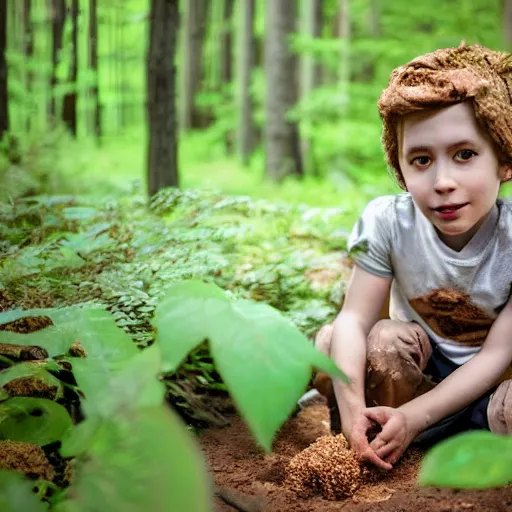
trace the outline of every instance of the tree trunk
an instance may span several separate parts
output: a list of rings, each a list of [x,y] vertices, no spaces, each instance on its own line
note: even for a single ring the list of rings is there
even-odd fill
[[[508,50],[512,49],[512,0],[503,0],[503,19],[504,39]]]
[[[68,82],[68,86],[72,89],[65,94],[63,101],[63,120],[73,136],[77,136],[77,84],[78,62],[78,26],[79,0],[71,0],[71,17],[72,23],[70,64]]]
[[[296,0],[266,0],[266,25],[267,31],[265,43],[266,107],[265,145],[266,161],[266,175],[277,181],[281,181],[285,176],[293,174],[299,175],[303,174],[302,167],[297,123],[287,120],[287,112],[297,102],[297,59],[290,51],[288,44],[288,38],[295,30],[295,24],[297,8]]]
[[[256,132],[253,119],[253,103],[251,93],[251,76],[255,65],[256,55],[256,39],[254,31],[255,11],[255,0],[242,0],[242,6],[241,13],[242,19],[240,24],[241,30],[240,42],[241,46],[240,64],[241,68],[240,73],[240,99],[239,140],[239,151],[244,165],[247,165],[249,158],[253,151],[255,144]]]
[[[348,108],[349,96],[349,87],[351,74],[350,63],[350,52],[351,30],[349,4],[349,0],[340,0],[339,32],[342,45],[340,58],[339,77],[339,83],[341,91],[341,96],[340,100],[341,108],[341,113],[344,114]]]
[[[176,43],[179,21],[178,0],[151,0],[151,10],[149,44],[147,59],[147,117],[149,133],[148,140],[147,164],[148,190],[149,196],[153,195],[162,188],[170,186],[178,186],[177,133],[176,90],[176,69],[175,65]]]
[[[55,88],[57,84],[57,72],[59,61],[59,54],[62,49],[63,43],[63,35],[66,13],[65,0],[51,0],[52,10],[52,68],[50,81],[51,95],[49,110],[50,122],[53,123],[56,118],[56,109]]]
[[[97,0],[89,0],[89,66],[94,74],[94,83],[89,91],[93,101],[93,130],[94,134],[99,141],[102,135],[101,124],[101,108],[99,98],[99,86],[98,63],[98,31],[97,8]]]
[[[323,4],[322,0],[303,0],[303,30],[310,38],[317,39],[321,37],[323,22]],[[322,78],[322,66],[316,61],[310,53],[302,58],[302,74],[301,95],[305,95],[321,84]]]
[[[25,86],[28,102],[28,112],[24,109],[24,114],[26,114],[25,127],[26,131],[29,132],[31,127],[31,119],[33,115],[32,108],[32,87],[34,75],[30,68],[34,51],[34,40],[33,29],[31,19],[31,0],[23,0],[23,52],[28,69],[25,74]]]
[[[302,0],[302,30],[312,39],[318,39],[322,36],[323,18],[323,4],[322,0]],[[301,97],[305,97],[321,84],[322,78],[322,67],[314,58],[313,54],[309,53],[302,57],[301,61]],[[317,166],[314,160],[314,152],[311,139],[308,134],[312,132],[312,123],[307,118],[303,120],[301,127],[301,147],[303,166],[306,172],[317,176],[318,172]]]
[[[6,57],[7,43],[7,0],[0,0],[0,141],[9,129],[8,96],[8,74]]]
[[[204,75],[203,70],[203,52],[208,16],[208,9],[210,0],[188,0],[185,5],[185,18],[183,51],[182,88],[182,95],[180,115],[180,124],[184,130],[203,127],[207,124],[207,120],[202,112],[195,104],[195,98],[201,88],[201,82]]]
[[[220,88],[224,103],[228,104],[232,102],[232,94],[229,86],[233,78],[232,64],[233,58],[233,52],[232,43],[234,0],[224,0],[223,4],[221,40],[220,65]],[[224,139],[225,149],[228,154],[233,152],[235,141],[235,137],[234,130],[230,128],[226,133]]]
[[[221,45],[222,49],[221,54],[221,81],[223,85],[230,83],[232,79],[232,19],[234,7],[234,0],[224,0],[223,25],[221,40]]]
[[[380,12],[381,12],[381,0],[371,0],[367,14],[365,32],[367,33],[367,37],[377,40],[381,37]],[[376,58],[370,55],[363,57],[364,60],[358,62],[359,71],[352,74],[352,82],[370,83],[375,78],[376,70]],[[359,56],[354,57],[361,60]]]

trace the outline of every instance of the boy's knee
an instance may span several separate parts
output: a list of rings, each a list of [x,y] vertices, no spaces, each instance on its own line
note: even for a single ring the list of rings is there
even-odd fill
[[[404,361],[417,367],[422,371],[425,367],[431,354],[431,346],[428,337],[422,328],[417,324],[412,322],[408,323],[390,320],[379,320],[369,333],[367,347],[367,358],[370,365],[377,367],[387,366],[388,361],[393,367]],[[377,364],[372,365],[372,361]]]
[[[315,338],[314,344],[317,349],[330,358],[330,350],[333,331],[334,327],[332,323],[331,324],[327,324],[322,327],[318,332]]]
[[[379,320],[371,330],[368,336],[367,349],[367,357],[369,364],[374,360],[382,361],[390,357],[396,358],[397,348],[396,349],[397,333],[395,322],[388,320]]]
[[[490,431],[497,434],[512,434],[512,380],[506,380],[500,384],[490,399],[487,412],[489,427]]]

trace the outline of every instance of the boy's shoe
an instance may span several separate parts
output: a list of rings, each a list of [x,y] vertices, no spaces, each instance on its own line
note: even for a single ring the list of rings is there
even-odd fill
[[[301,396],[297,402],[297,404],[300,408],[302,410],[311,405],[313,405],[321,401],[322,397],[321,393],[316,389],[312,388]]]
[[[335,435],[341,434],[341,420],[338,407],[333,393],[329,396],[326,397],[315,388],[312,388],[301,396],[297,402],[298,407],[303,410],[309,406],[320,403],[327,403],[329,411],[330,425],[331,432]]]

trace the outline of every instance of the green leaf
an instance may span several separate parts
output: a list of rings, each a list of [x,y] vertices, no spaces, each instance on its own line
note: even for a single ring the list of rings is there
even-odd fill
[[[50,326],[43,329],[30,333],[23,334],[10,331],[0,331],[0,343],[14,344],[28,346],[36,345],[45,349],[48,353],[49,357],[53,357],[67,353],[74,340],[73,335],[62,329],[54,326]]]
[[[26,479],[19,473],[4,470],[0,470],[0,510],[3,512],[43,512],[48,510],[48,505],[40,501],[36,494],[32,493],[33,483]]]
[[[71,419],[65,408],[57,403],[46,399],[23,397],[15,397],[0,403],[0,438],[37,444],[42,446],[61,439],[72,425]]]
[[[89,449],[90,445],[94,442],[94,438],[98,430],[102,424],[102,419],[98,416],[91,416],[69,430],[63,438],[60,452],[63,457],[75,457],[83,453]]]
[[[178,284],[172,287],[163,302],[158,306],[155,318],[157,330],[157,340],[162,349],[163,367],[165,371],[174,370],[188,352],[205,338],[209,339],[215,363],[239,410],[249,425],[257,440],[268,451],[275,433],[292,411],[297,400],[309,381],[312,367],[316,367],[340,378],[346,378],[332,361],[316,350],[294,325],[273,308],[265,304],[242,300],[237,302],[231,301],[226,294],[214,285],[193,281]]]
[[[512,436],[498,436],[486,431],[476,431],[455,436],[435,446],[426,456],[422,462],[419,477],[419,485],[458,488],[485,488],[505,485],[512,482]]]
[[[0,387],[3,387],[11,381],[19,378],[30,377],[35,378],[50,386],[55,386],[57,389],[57,393],[56,398],[60,398],[62,396],[63,388],[62,382],[39,365],[35,365],[31,362],[22,362],[14,365],[0,372]]]
[[[108,417],[122,410],[131,410],[142,407],[162,405],[165,393],[164,385],[157,379],[160,367],[160,351],[156,344],[142,351],[136,350],[135,355],[129,360],[118,361],[113,359],[99,357],[80,359],[71,359],[73,366],[73,372],[78,385],[85,395],[83,406],[86,415],[96,415]]]
[[[99,211],[95,208],[89,207],[67,207],[62,210],[62,214],[67,220],[71,220],[86,221],[91,220],[98,215]]]
[[[230,304],[227,296],[220,288],[198,281],[189,281],[173,285],[168,291],[165,297],[157,307],[152,323],[157,330],[157,339],[160,343],[162,358],[162,368],[164,372],[172,372],[176,370],[189,352],[204,340],[208,335],[207,325],[211,317],[218,315],[225,318],[229,313]]]
[[[94,436],[94,440],[83,460],[77,459],[77,475],[70,500],[61,504],[55,509],[59,512],[91,512],[104,509],[106,503],[110,512],[139,512],[146,509],[155,512],[182,511],[209,512],[210,491],[205,469],[199,453],[191,437],[176,416],[164,407],[139,409],[135,412],[106,419]]]
[[[41,346],[47,349],[51,349],[51,336],[56,335],[56,343],[60,351],[58,355],[65,353],[76,339],[81,342],[87,353],[88,358],[95,359],[107,359],[111,361],[120,361],[129,359],[139,351],[128,335],[117,326],[111,314],[103,309],[92,308],[80,308],[75,306],[61,309],[46,309],[18,310],[0,313],[0,324],[11,322],[25,317],[46,316],[52,320],[54,328],[49,327],[29,334],[19,334],[15,337],[16,333],[9,333],[0,330],[0,343],[4,339],[21,340],[20,336],[29,336],[30,343]],[[57,355],[54,350],[49,350],[49,354]]]

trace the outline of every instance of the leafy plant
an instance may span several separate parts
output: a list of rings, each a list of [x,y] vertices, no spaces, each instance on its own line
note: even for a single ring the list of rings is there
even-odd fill
[[[33,345],[48,345],[49,330],[65,353],[55,357],[70,364],[78,387],[85,398],[81,401],[86,420],[73,426],[65,409],[51,400],[16,397],[0,403],[0,437],[45,444],[62,439],[61,455],[66,458],[74,457],[76,475],[71,486],[52,503],[52,509],[62,512],[95,510],[106,502],[114,510],[192,510],[200,512],[209,510],[209,485],[198,451],[186,430],[173,413],[163,405],[164,387],[157,377],[162,373],[176,370],[189,351],[206,338],[210,340],[215,361],[240,411],[260,444],[269,450],[273,435],[286,418],[307,383],[311,365],[345,378],[330,360],[314,349],[293,325],[270,306],[245,300],[234,301],[216,285],[196,281],[173,285],[156,309],[154,322],[157,332],[155,344],[141,351],[137,349],[127,334],[117,327],[111,314],[101,309],[79,308],[49,309],[0,313],[0,325],[36,315],[48,317],[54,325],[30,334],[16,334],[0,330],[0,340],[28,337]],[[65,355],[68,349],[78,339],[87,357],[78,358]],[[18,481],[5,481],[7,495]],[[12,377],[26,374],[26,370],[15,371],[9,368]],[[10,510],[16,510],[16,503],[7,501]],[[36,408],[41,414],[31,414]]]
[[[419,484],[426,486],[431,485],[440,487],[463,488],[485,488],[505,485],[512,482],[512,436],[499,436],[482,430],[458,435],[440,443],[433,448],[423,460],[419,477]]]

